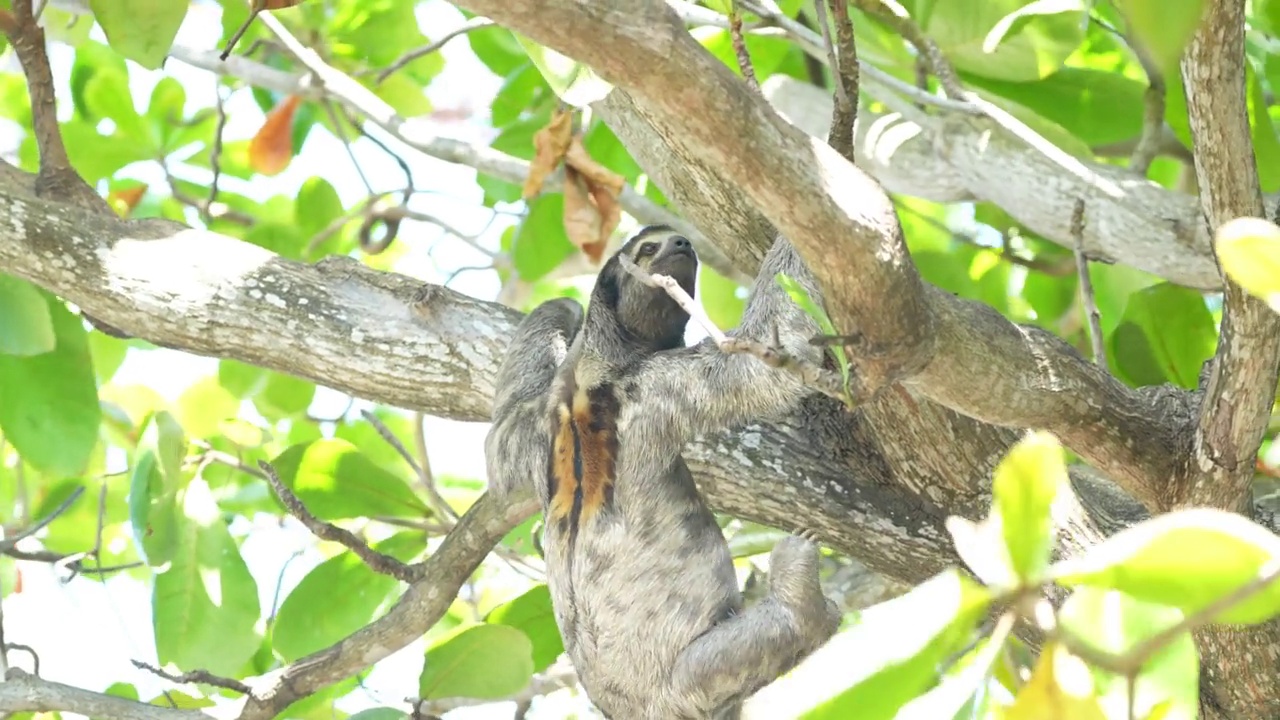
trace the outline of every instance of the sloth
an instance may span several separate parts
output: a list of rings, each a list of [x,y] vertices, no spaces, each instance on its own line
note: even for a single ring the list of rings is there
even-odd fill
[[[492,427],[485,442],[490,491],[500,498],[532,488],[543,509],[547,580],[563,642],[589,698],[605,715],[616,720],[736,720],[747,697],[788,670],[833,636],[841,614],[818,586],[818,548],[807,539],[793,534],[780,541],[771,553],[769,593],[762,601],[745,608],[727,543],[680,454],[684,444],[698,435],[777,415],[792,408],[808,393],[793,376],[770,369],[754,356],[724,353],[711,341],[685,348],[683,338],[689,315],[660,288],[651,287],[622,266],[623,255],[645,272],[672,277],[689,295],[693,293],[698,261],[691,243],[668,226],[642,228],[601,268],[585,314],[575,300],[557,299],[543,303],[524,319],[499,370]],[[821,353],[807,342],[820,329],[773,280],[784,271],[820,300],[814,280],[788,241],[779,237],[764,260],[738,335],[780,343],[784,352],[818,362]]]

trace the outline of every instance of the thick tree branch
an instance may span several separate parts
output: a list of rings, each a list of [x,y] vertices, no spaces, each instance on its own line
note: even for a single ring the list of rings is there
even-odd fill
[[[16,668],[11,668],[0,686],[0,712],[6,713],[52,711],[70,712],[100,720],[208,720],[209,716],[197,710],[188,710],[152,705],[46,680]]]
[[[1203,403],[1192,462],[1184,481],[1191,485],[1177,488],[1175,498],[1186,503],[1238,510],[1247,500],[1258,448],[1269,417],[1280,364],[1280,316],[1232,282],[1224,279],[1224,307],[1219,346]],[[1195,164],[1203,213],[1214,230],[1229,220],[1240,217],[1266,217],[1251,139],[1245,92],[1244,55],[1244,0],[1224,0],[1208,5],[1201,26],[1188,47],[1182,66],[1195,153]]]
[[[861,383],[872,391],[900,381],[923,396],[970,417],[1002,426],[1047,428],[1059,435],[1068,445],[1150,507],[1156,507],[1181,450],[1180,415],[1167,413],[1088,362],[1051,334],[1013,325],[989,308],[959,299],[922,283],[906,251],[891,203],[876,182],[822,142],[787,123],[689,35],[662,0],[622,5],[569,0],[533,4],[478,0],[458,0],[458,4],[593,66],[604,78],[621,87],[669,130],[668,136],[700,146],[702,155],[796,246],[823,288],[827,307],[839,331],[858,334],[863,339],[853,355]]]
[[[1262,302],[1225,277],[1224,304],[1219,343],[1200,409],[1200,416],[1188,465],[1172,488],[1175,503],[1249,511],[1252,499],[1251,486],[1258,449],[1268,421],[1280,367],[1280,319]],[[1181,65],[1194,144],[1195,165],[1203,213],[1213,230],[1237,217],[1265,217],[1247,115],[1244,63],[1245,0],[1222,0],[1206,4],[1201,24],[1187,48]],[[1205,706],[1223,711],[1229,717],[1280,717],[1280,697],[1274,692],[1276,676],[1280,676],[1280,624],[1273,622],[1259,628],[1212,627],[1197,633],[1203,658],[1203,676],[1209,680],[1204,695]]]

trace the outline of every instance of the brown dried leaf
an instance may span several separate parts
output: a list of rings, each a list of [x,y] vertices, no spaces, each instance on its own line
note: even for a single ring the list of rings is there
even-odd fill
[[[564,212],[563,219],[566,233],[571,242],[582,250],[592,262],[598,264],[602,258],[608,233],[601,234],[603,216],[593,200],[593,195],[587,180],[571,166],[566,166],[564,188]]]
[[[258,173],[269,176],[277,174],[285,169],[291,160],[293,153],[292,133],[294,116],[302,97],[297,95],[290,95],[268,114],[261,128],[251,140],[248,150],[249,165]]]
[[[565,155],[565,162],[582,174],[594,185],[603,187],[612,193],[613,197],[617,199],[625,185],[625,178],[595,161],[585,148],[580,135],[572,138]]]
[[[108,204],[122,217],[127,217],[138,204],[149,187],[145,184],[111,190],[106,199]]]
[[[601,250],[620,222],[621,216],[621,208],[618,198],[618,193],[611,189],[595,183],[588,179],[587,184],[591,198],[595,205],[600,217],[599,239]]]
[[[551,174],[564,156],[570,144],[572,128],[572,112],[567,110],[557,112],[546,126],[541,129],[534,135],[535,157],[531,163],[529,173],[523,186],[523,199],[528,200],[540,193],[547,176]]]

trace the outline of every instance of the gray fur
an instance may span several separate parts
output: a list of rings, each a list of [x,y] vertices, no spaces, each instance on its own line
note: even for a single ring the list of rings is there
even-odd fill
[[[745,609],[724,537],[700,496],[680,453],[685,443],[700,434],[779,414],[793,407],[808,392],[790,374],[771,370],[755,357],[724,354],[710,340],[688,349],[671,340],[673,326],[682,334],[687,317],[661,290],[646,287],[612,261],[602,269],[584,324],[553,380],[546,339],[571,327],[543,305],[525,320],[499,374],[500,400],[486,445],[492,487],[508,488],[534,481],[546,513],[551,499],[547,471],[557,404],[577,390],[612,382],[619,405],[613,503],[584,520],[573,536],[548,518],[544,543],[550,590],[566,649],[592,702],[613,720],[736,720],[747,697],[795,665],[835,633],[840,617],[836,606],[822,595],[818,582],[816,546],[797,536],[785,538],[772,552],[769,596]],[[739,334],[769,343],[777,341],[786,352],[820,363],[822,352],[807,342],[820,329],[774,282],[776,272],[787,272],[820,301],[816,285],[788,242],[780,238],[764,259]],[[662,253],[636,262],[650,272],[670,274],[691,292],[694,266],[662,260],[677,237],[668,227],[644,229],[618,252],[634,254],[642,242],[662,242]]]

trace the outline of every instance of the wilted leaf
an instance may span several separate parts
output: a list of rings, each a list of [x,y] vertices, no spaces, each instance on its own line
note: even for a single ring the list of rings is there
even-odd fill
[[[287,167],[293,156],[293,147],[292,134],[294,115],[302,99],[300,95],[290,95],[268,114],[263,124],[250,142],[248,151],[250,166],[258,173],[269,176],[278,174]]]
[[[535,156],[530,165],[529,173],[524,183],[522,197],[527,201],[540,193],[546,178],[552,173],[566,153],[570,145],[572,129],[572,111],[561,111],[554,114],[548,124],[534,134]]]
[[[57,344],[48,304],[38,289],[28,282],[16,277],[0,273],[0,354],[20,356],[34,356],[53,351]]]
[[[146,184],[138,184],[127,187],[114,189],[108,193],[107,202],[121,217],[128,217],[143,197],[148,187]]]
[[[498,699],[519,691],[527,685],[534,672],[529,638],[518,629],[498,624],[480,624],[466,627],[445,636],[428,649],[424,668],[419,681],[419,697],[426,699],[449,697],[463,697],[481,699]]]
[[[1237,218],[1223,224],[1216,233],[1216,248],[1219,261],[1227,275],[1248,292],[1268,303],[1275,311],[1280,312],[1280,227],[1262,218]]]
[[[599,263],[603,255],[607,238],[601,239],[603,219],[592,201],[591,194],[585,179],[572,167],[566,165],[564,176],[564,215],[563,220],[567,237],[594,263]]]
[[[1191,615],[1273,570],[1280,559],[1280,537],[1241,515],[1221,510],[1198,508],[1166,513],[1124,529],[1076,558],[1060,563],[1050,570],[1058,583],[1069,587],[1082,585],[1122,591],[1140,600],[1176,607]],[[1263,622],[1280,613],[1280,583],[1272,581],[1267,587],[1217,615],[1214,622],[1252,624]]]

